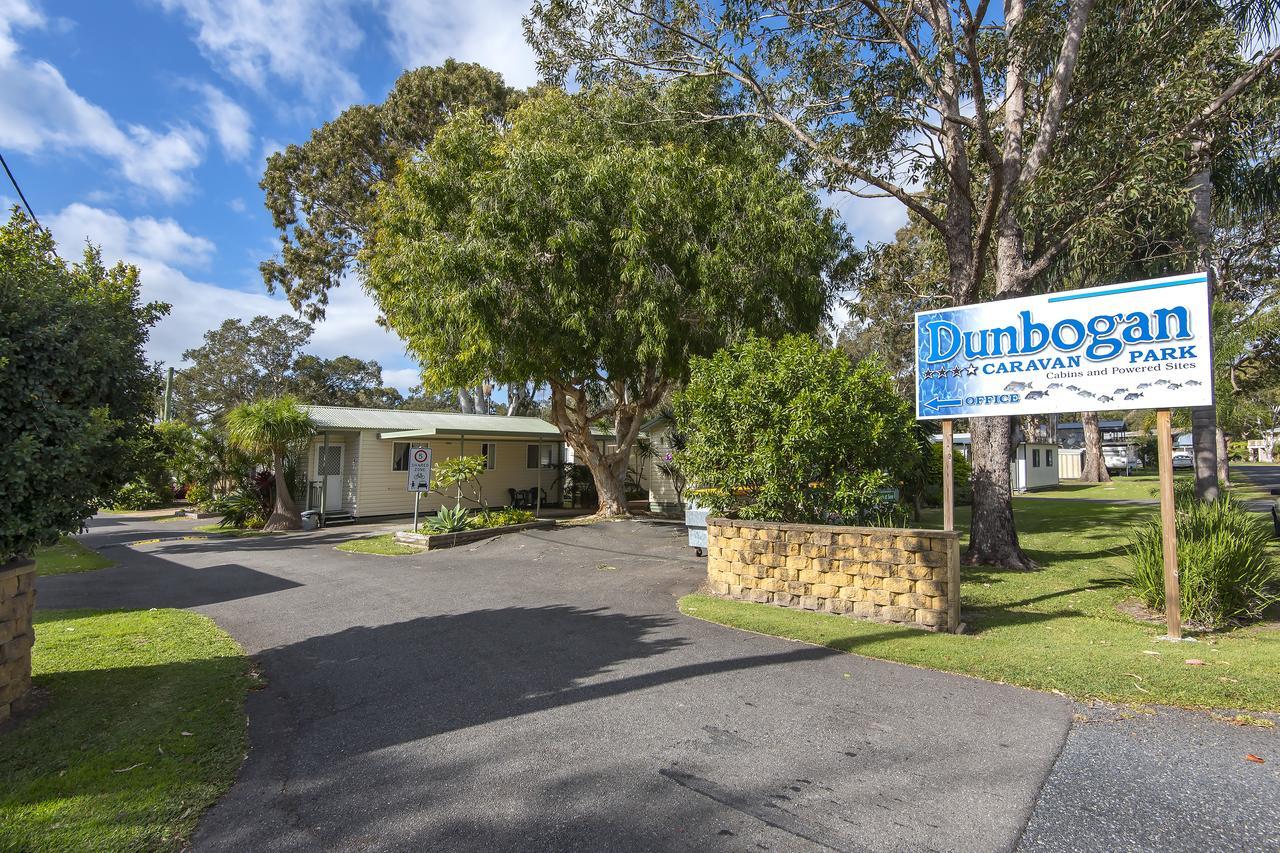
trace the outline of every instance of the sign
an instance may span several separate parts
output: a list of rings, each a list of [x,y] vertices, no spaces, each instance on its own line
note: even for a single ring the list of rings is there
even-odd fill
[[[919,419],[954,419],[964,417],[1040,414],[1115,409],[1164,409],[1212,404],[1211,329],[1207,276],[1197,273],[916,313],[916,405]]]
[[[409,453],[407,490],[411,492],[425,492],[429,491],[431,479],[432,453],[430,447],[411,447]]]

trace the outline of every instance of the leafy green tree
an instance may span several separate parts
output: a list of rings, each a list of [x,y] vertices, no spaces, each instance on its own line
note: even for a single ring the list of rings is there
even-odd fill
[[[265,525],[265,530],[292,530],[301,528],[301,517],[291,495],[286,474],[286,456],[290,447],[312,436],[315,431],[315,425],[293,397],[278,397],[242,404],[231,410],[226,417],[226,430],[231,443],[247,452],[269,456],[275,483],[273,510]]]
[[[69,264],[55,254],[55,245],[49,234],[16,210],[0,231],[0,419],[5,435],[0,444],[0,563],[56,541],[61,534],[75,530],[134,475],[133,438],[145,425],[153,407],[153,376],[143,354],[149,330],[168,310],[166,304],[141,302],[138,269],[121,264],[106,269],[96,248],[86,248],[81,262]]]
[[[544,383],[550,390],[550,418],[595,479],[602,515],[626,514],[623,476],[644,417],[686,376],[691,356],[705,355],[751,331],[773,336],[793,330],[816,329],[824,315],[843,238],[832,217],[783,165],[784,152],[749,125],[692,128],[651,121],[656,100],[602,92],[573,96],[553,90],[508,114],[509,126],[500,128],[476,110],[459,113],[379,198],[379,226],[366,254],[368,286],[392,329],[398,332],[423,366],[427,386],[459,388],[485,380]],[[714,93],[686,90],[675,93],[689,102],[715,103]],[[592,431],[604,423],[615,438],[602,447]]]
[[[180,419],[190,422],[220,420],[232,409],[245,402],[284,395],[291,392],[291,370],[312,336],[311,324],[286,316],[273,318],[261,315],[246,323],[236,318],[226,319],[220,326],[205,333],[203,345],[183,352],[183,360],[192,365],[177,372],[174,381],[174,409]]]
[[[219,421],[229,410],[244,402],[289,394],[311,404],[394,408],[404,401],[398,390],[383,385],[380,363],[346,356],[328,359],[304,353],[314,329],[310,324],[288,316],[270,317],[259,315],[247,323],[232,317],[205,334],[202,346],[185,351],[182,358],[192,364],[174,374],[174,406],[178,417],[189,422]]]
[[[1128,207],[1147,176],[1169,162],[1190,162],[1192,145],[1232,101],[1280,62],[1280,46],[1245,64],[1231,46],[1242,42],[1222,29],[1228,17],[1213,5],[1077,0],[1050,6],[1010,0],[999,10],[961,0],[925,4],[888,0],[835,4],[805,0],[782,7],[758,0],[728,3],[601,0],[536,0],[525,24],[546,76],[557,82],[573,71],[580,81],[709,78],[727,81],[738,97],[721,111],[673,110],[668,115],[699,123],[753,119],[786,132],[796,161],[825,190],[896,199],[938,235],[946,258],[946,285],[953,305],[974,302],[990,270],[998,297],[1023,295],[1090,224]],[[971,423],[975,497],[967,561],[1021,568],[1035,566],[1019,547],[1013,519],[1009,472],[1012,426],[1007,418],[975,418]],[[1046,190],[1056,201],[1053,230],[1025,220]]]
[[[382,366],[375,360],[363,360],[346,355],[328,359],[306,354],[298,357],[292,366],[291,393],[306,402],[319,405],[353,406],[379,408],[397,408],[405,401],[399,390],[382,385]]]
[[[853,364],[842,351],[825,348],[811,337],[794,335],[773,343],[756,337],[724,349],[709,358],[694,358],[688,386],[674,396],[675,415],[686,444],[675,456],[702,505],[734,517],[796,522],[861,524],[871,522],[886,505],[883,490],[900,486],[914,470],[925,464],[910,405],[894,391],[890,375],[874,358]]]
[[[280,287],[293,305],[314,320],[324,315],[329,290],[340,285],[344,275],[350,271],[372,225],[379,185],[392,183],[402,164],[431,142],[437,130],[455,113],[472,107],[491,120],[501,119],[518,98],[517,93],[505,85],[500,75],[481,66],[448,59],[440,67],[423,67],[402,73],[382,104],[353,106],[314,131],[306,144],[292,145],[270,156],[260,185],[281,240],[281,257],[264,262],[260,268],[270,289]]]

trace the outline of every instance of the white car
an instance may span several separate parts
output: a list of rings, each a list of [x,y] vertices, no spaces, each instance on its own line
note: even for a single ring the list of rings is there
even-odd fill
[[[1192,453],[1186,450],[1175,450],[1172,455],[1172,467],[1175,469],[1194,467],[1194,461]]]

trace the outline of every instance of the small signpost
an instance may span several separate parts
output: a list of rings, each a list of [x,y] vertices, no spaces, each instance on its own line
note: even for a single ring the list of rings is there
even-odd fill
[[[409,453],[407,487],[407,491],[415,493],[414,505],[413,528],[415,533],[418,529],[418,513],[421,493],[429,491],[431,482],[432,452],[428,446],[410,447]]]
[[[916,418],[942,421],[944,529],[954,530],[953,419],[965,417],[1012,416],[1112,409],[1157,409],[1157,418],[1166,610],[1169,638],[1181,639],[1170,408],[1212,405],[1211,322],[1207,275],[1197,273],[916,313]]]

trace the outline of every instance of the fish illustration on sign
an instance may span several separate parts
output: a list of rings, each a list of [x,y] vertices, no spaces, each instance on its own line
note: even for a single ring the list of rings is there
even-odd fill
[[[1136,390],[1143,390],[1152,387],[1150,383],[1141,383],[1136,386]]]
[[[1203,384],[1199,381],[1195,380],[1189,380],[1182,384],[1189,387],[1199,386]]]
[[[1034,400],[1049,396],[1048,392],[1036,390],[1037,391],[1031,391],[1025,395],[1025,399],[1030,400]]]
[[[1079,392],[1079,396],[1089,398],[1093,398],[1095,395],[1091,392],[1083,390]]]
[[[1096,398],[1098,402],[1103,403],[1109,403],[1113,401],[1113,397],[1105,395],[1101,395]]]
[[[1160,379],[1155,381],[1154,385],[1168,385],[1170,380],[1165,379]]]
[[[1123,399],[1127,401],[1130,400],[1135,400],[1140,398],[1144,396],[1141,392],[1132,392],[1125,395]]]
[[[1182,387],[1182,384],[1178,383],[1170,383],[1167,387],[1168,390],[1176,390]]]
[[[1129,392],[1129,388],[1116,388],[1112,393],[1113,395],[1118,396]]]
[[[1004,389],[1006,391],[1020,391],[1029,389],[1032,387],[1032,383],[1027,382],[1027,383],[1015,381],[1007,384]]]
[[[1059,383],[1052,383],[1047,386],[1047,390],[1056,390],[1062,388],[1062,385]]]
[[[1077,386],[1073,385],[1068,385],[1067,390],[1075,392],[1077,392],[1080,390]]]

